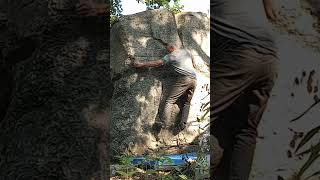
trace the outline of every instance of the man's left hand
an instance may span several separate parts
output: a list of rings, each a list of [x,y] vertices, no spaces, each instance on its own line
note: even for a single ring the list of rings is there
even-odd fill
[[[137,68],[141,68],[145,65],[141,62],[136,60],[132,62],[132,66]]]
[[[278,16],[273,4],[272,0],[263,0],[265,12],[267,17],[270,21],[275,22],[278,18]]]

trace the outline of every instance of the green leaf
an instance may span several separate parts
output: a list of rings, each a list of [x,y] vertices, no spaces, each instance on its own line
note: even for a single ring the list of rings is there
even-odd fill
[[[127,177],[128,175],[126,172],[122,171],[116,171],[116,173],[117,173],[124,177]]]
[[[166,162],[170,165],[172,165],[174,163],[173,160],[168,157],[166,157],[164,162]]]
[[[183,180],[188,180],[188,177],[185,175],[179,175],[179,177]]]
[[[311,152],[313,148],[318,149],[320,149],[320,142],[314,146],[312,146],[308,149],[298,154],[297,155],[297,156],[301,156]]]
[[[205,118],[210,112],[210,108],[207,108],[205,111],[205,112],[201,117],[199,121],[200,122],[202,122]]]
[[[181,172],[181,169],[177,166],[174,167],[174,168],[177,172]]]
[[[139,172],[136,170],[134,170],[129,172],[126,174],[130,177],[132,177],[135,173]]]
[[[175,180],[174,176],[173,178],[172,175],[168,174],[169,175],[165,175],[163,178],[163,180]]]
[[[157,171],[153,169],[149,169],[145,171],[145,174],[153,174],[157,172]]]
[[[300,142],[295,151],[295,153],[304,145],[315,135],[320,131],[320,126],[317,127],[309,131],[306,135]]]
[[[302,167],[299,171],[298,176],[297,174],[298,178],[302,178],[301,177],[303,174],[315,161],[316,160],[320,157],[319,150],[315,149],[312,149],[312,151],[309,157],[309,158]]]

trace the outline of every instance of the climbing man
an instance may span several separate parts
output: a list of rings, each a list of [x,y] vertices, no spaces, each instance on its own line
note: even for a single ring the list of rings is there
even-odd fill
[[[257,128],[267,104],[270,93],[274,83],[275,69],[275,63],[277,59],[277,50],[268,19],[272,20],[276,19],[275,13],[272,6],[272,0],[243,0],[239,1],[233,0],[212,0],[211,5],[212,16],[211,21],[212,50],[213,56],[211,71],[211,85],[212,89],[211,96],[211,126],[210,131],[214,145],[212,146],[211,157],[211,169],[212,179],[219,180],[248,180],[251,169],[256,142],[257,134]]]
[[[162,59],[142,62],[143,61],[134,60],[132,64],[135,68],[157,67],[162,66],[166,67],[173,73],[172,76],[174,77],[167,97],[165,100],[164,108],[160,116],[160,123],[161,129],[158,138],[165,143],[167,143],[170,141],[168,138],[173,136],[169,128],[172,127],[173,123],[171,119],[171,115],[174,105],[180,97],[184,95],[187,97],[183,104],[182,114],[180,126],[180,130],[185,129],[187,120],[189,114],[190,104],[194,91],[196,87],[196,75],[195,68],[197,68],[192,55],[187,50],[183,48],[179,48],[174,44],[169,44],[166,48],[169,54],[165,55]]]

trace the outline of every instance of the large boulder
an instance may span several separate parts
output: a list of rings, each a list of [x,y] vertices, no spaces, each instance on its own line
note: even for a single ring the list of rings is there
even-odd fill
[[[128,55],[134,55],[137,59],[148,60],[158,59],[162,57],[166,54],[165,44],[174,42],[189,49],[194,56],[201,70],[198,74],[198,84],[192,101],[192,105],[188,120],[188,127],[183,131],[177,133],[176,137],[180,144],[184,144],[191,143],[200,134],[204,132],[206,128],[202,129],[208,122],[208,118],[201,123],[196,122],[199,117],[203,114],[201,106],[205,103],[209,101],[209,56],[210,52],[209,39],[209,18],[205,14],[188,12],[175,15],[168,11],[164,10],[149,10],[135,14],[122,17],[119,22],[114,25],[111,30],[111,60],[110,58],[112,76],[114,80],[114,92],[112,100],[111,141],[111,146],[112,154],[115,155],[122,153],[128,150],[134,154],[142,154],[149,150],[153,151],[157,149],[159,144],[155,141],[153,126],[163,105],[170,82],[175,77],[165,76],[168,74],[165,68],[154,68],[139,70],[131,67]],[[175,116],[173,116],[172,121],[179,121],[179,106],[177,105],[175,109]]]

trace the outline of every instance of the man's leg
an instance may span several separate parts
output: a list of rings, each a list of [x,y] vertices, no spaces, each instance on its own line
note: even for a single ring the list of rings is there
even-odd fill
[[[252,164],[253,157],[255,149],[257,134],[257,128],[267,104],[267,102],[272,85],[267,88],[262,88],[258,90],[253,90],[245,93],[238,97],[236,101],[220,114],[220,116],[217,121],[213,123],[212,133],[217,139],[219,143],[219,148],[223,148],[223,153],[222,158],[218,156],[213,158],[220,158],[221,163],[214,162],[213,172],[215,178],[219,180],[245,180],[249,179],[249,176]],[[219,159],[215,160],[219,162]]]
[[[240,100],[240,102],[238,105],[238,109],[244,113],[242,117],[247,117],[244,119],[238,119],[234,124],[234,143],[232,148],[232,152],[230,165],[229,180],[235,180],[239,179],[241,180],[245,180],[249,179],[253,159],[256,145],[256,139],[258,135],[257,129],[260,122],[268,101],[271,90],[273,86],[273,80],[274,76],[273,69],[274,63],[266,64],[265,63],[265,67],[261,68],[260,73],[261,76],[257,80],[252,86],[253,89],[248,90]]]
[[[219,115],[219,120],[214,122],[213,127],[209,130],[211,130],[212,137],[211,142],[213,146],[212,148],[213,150],[211,155],[212,159],[211,166],[213,178],[215,180],[226,180],[228,176],[228,174],[230,170],[230,164],[232,155],[233,135],[233,125],[232,120],[237,119],[237,115],[235,114],[236,112],[234,106],[231,106]]]
[[[212,158],[211,167],[213,178],[219,180],[226,180],[229,174],[232,155],[232,149],[234,141],[234,121],[242,119],[246,119],[246,115],[240,112],[244,112],[238,109],[238,101],[241,96],[243,91],[250,85],[253,80],[246,77],[246,71],[240,72],[241,65],[236,76],[228,76],[230,70],[229,66],[225,66],[220,60],[220,64],[216,64],[215,68],[212,73],[213,78],[211,82],[212,84],[211,103],[211,110],[210,114],[211,116],[210,133],[216,140],[213,145],[211,151]],[[226,58],[235,58],[231,56],[229,57],[223,57]],[[226,64],[235,62],[227,62],[226,60]],[[232,60],[237,61],[237,58]],[[234,68],[236,72],[237,71],[235,66]]]
[[[214,43],[213,44],[213,61],[211,64],[211,84],[210,103],[211,101],[210,110],[210,133],[212,137],[211,146],[211,159],[210,168],[213,179],[222,180],[227,180],[232,153],[233,135],[233,120],[238,119],[240,115],[236,115],[237,106],[235,105],[237,100],[242,94],[245,89],[254,81],[254,77],[250,76],[251,68],[244,63],[245,60],[242,55],[242,50],[237,42],[220,36],[216,34],[213,34]]]
[[[188,85],[188,81],[187,77],[182,76],[178,76],[176,80],[174,80],[171,86],[171,88],[167,97],[165,101],[164,107],[162,113],[160,117],[161,121],[162,127],[159,134],[159,138],[161,138],[165,140],[168,137],[166,136],[170,136],[169,128],[173,125],[174,122],[172,121],[171,116],[174,105],[180,97],[184,94],[189,87]]]
[[[211,75],[212,90],[211,95],[211,125],[210,131],[212,136],[217,139],[218,143],[211,150],[211,154],[213,158],[211,162],[211,171],[218,180],[227,180],[231,177],[235,179],[236,176],[241,177],[247,177],[250,171],[253,153],[255,147],[256,127],[254,133],[251,128],[239,130],[241,122],[250,122],[247,117],[256,117],[253,112],[249,112],[252,105],[248,104],[248,98],[247,94],[252,87],[256,85],[256,82],[266,82],[266,74],[273,75],[271,71],[272,67],[273,58],[269,57],[265,58],[254,51],[240,45],[233,41],[219,37],[215,37],[216,41],[214,48],[214,52]],[[259,106],[254,109],[260,109],[263,113],[263,109]],[[250,147],[246,149],[242,146],[247,146],[249,142]],[[263,86],[259,83],[259,88]],[[243,163],[248,161],[248,165]],[[243,153],[248,155],[243,155]]]
[[[185,129],[187,122],[189,114],[191,103],[192,98],[194,93],[194,91],[196,87],[196,79],[189,78],[188,83],[189,88],[186,90],[185,95],[186,97],[184,103],[183,101],[183,105],[182,112],[181,121],[179,125],[179,129],[180,131],[184,129]]]

